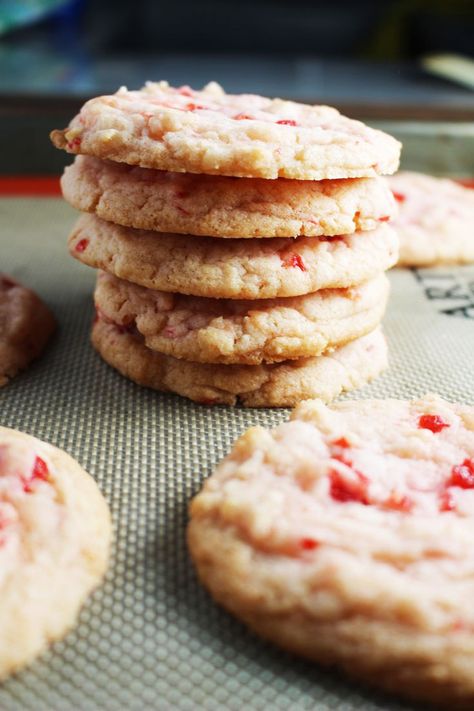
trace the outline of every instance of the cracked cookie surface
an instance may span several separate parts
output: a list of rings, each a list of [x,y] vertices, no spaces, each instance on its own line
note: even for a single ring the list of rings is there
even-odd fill
[[[99,315],[93,326],[92,343],[103,359],[123,375],[140,385],[167,392],[173,392],[205,405],[227,404],[234,405],[238,402],[249,407],[290,407],[307,398],[316,397],[329,401],[346,391],[361,387],[374,378],[387,367],[387,348],[384,336],[379,329],[326,355],[274,364],[250,365],[218,365],[192,362],[181,360],[155,352],[146,347],[142,338],[130,333],[120,325],[105,322]]]
[[[445,402],[438,396],[430,395],[415,401],[377,400],[344,401],[328,407],[317,401],[301,403],[288,422],[271,431],[258,427],[250,429],[237,442],[191,504],[188,543],[200,577],[215,599],[258,633],[289,650],[324,664],[342,666],[349,674],[399,694],[451,708],[472,709],[474,702],[474,611],[471,603],[474,593],[474,408]]]
[[[82,603],[101,580],[108,561],[111,531],[108,508],[93,479],[65,452],[22,432],[0,427],[0,679],[28,663],[50,643],[64,636],[75,621]]]
[[[78,220],[69,238],[70,254],[87,265],[112,273],[118,277],[152,289],[214,298],[255,299],[302,295],[326,288],[343,288],[367,281],[395,264],[398,257],[398,238],[395,231],[387,224],[381,224],[376,230],[337,237],[302,237],[294,239],[278,238],[259,240],[234,239],[229,240],[142,231],[116,225],[90,215],[83,215]]]
[[[94,213],[100,218],[126,226],[155,231],[209,236],[222,238],[229,237],[254,238],[335,235],[375,229],[379,221],[386,221],[396,214],[395,200],[382,178],[350,179],[331,181],[306,181],[250,179],[200,175],[152,170],[86,156],[77,156],[73,164],[67,167],[61,180],[63,195],[74,207],[82,211]]]
[[[195,362],[257,364],[319,355],[373,331],[381,321],[387,303],[389,284],[385,274],[357,287],[321,291],[299,297],[252,301],[209,299],[151,290],[119,279],[102,271],[98,276],[94,299],[96,307],[102,318],[131,331],[135,330],[143,337],[148,348],[174,357]]]
[[[336,109],[325,106],[313,106],[252,95],[228,95],[214,82],[199,92],[188,87],[172,88],[165,82],[148,84],[139,91],[129,91],[123,87],[114,95],[96,97],[88,101],[66,129],[52,131],[51,138],[55,146],[71,153],[85,154],[144,167],[171,171],[272,179],[280,177],[302,180],[313,180],[364,177],[394,173],[398,166],[401,145],[393,137],[341,115]]]

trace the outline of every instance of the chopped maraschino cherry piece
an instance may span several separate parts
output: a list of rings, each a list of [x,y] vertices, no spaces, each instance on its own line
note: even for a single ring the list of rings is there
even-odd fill
[[[84,252],[87,247],[89,243],[88,239],[83,238],[77,243],[75,247],[75,251],[80,253]]]
[[[298,268],[305,273],[306,268],[302,259],[300,255],[296,254],[291,254],[282,258],[283,266],[286,267],[293,267]]]
[[[76,137],[67,143],[67,147],[70,149],[74,149],[75,147],[79,147],[81,144],[81,139],[80,137]]]
[[[26,493],[30,493],[32,490],[32,483],[36,480],[41,480],[46,481],[49,476],[49,472],[48,467],[45,461],[40,457],[36,456],[31,474],[28,479],[23,479],[23,489]]]
[[[383,502],[383,507],[388,509],[395,510],[403,512],[410,512],[413,507],[413,501],[408,497],[404,495],[398,494],[396,492],[392,492],[389,498]]]
[[[445,428],[450,427],[450,424],[444,421],[440,416],[436,415],[425,414],[420,416],[418,422],[418,427],[423,429],[427,429],[433,432],[433,433],[437,433],[441,431]]]
[[[390,220],[391,219],[390,216],[383,216],[379,218],[379,221],[382,222],[386,222]]]
[[[33,468],[32,477],[34,479],[38,479],[47,480],[49,473],[48,467],[45,461],[40,457],[36,456]]]
[[[395,199],[399,202],[401,203],[405,201],[406,197],[404,194],[394,191],[392,191]]]
[[[331,442],[331,446],[336,446],[344,448],[346,448],[350,447],[350,443],[348,441],[345,437],[341,437]]]
[[[319,542],[314,539],[310,538],[302,538],[299,543],[300,547],[304,550],[313,550],[315,549],[320,545]]]
[[[333,470],[329,473],[330,479],[330,493],[333,499],[342,502],[358,502],[367,505],[370,503],[368,497],[368,479],[360,472],[353,470],[357,478],[356,480],[346,478],[339,471]]]
[[[293,120],[287,119],[283,120],[280,120],[276,122],[279,125],[298,126],[297,122]]]
[[[442,512],[451,511],[455,510],[456,506],[455,502],[451,493],[448,489],[448,491],[444,490],[441,494],[439,498],[439,510]]]
[[[453,466],[451,472],[451,476],[447,484],[447,485],[466,489],[470,489],[474,488],[474,459],[466,458],[462,464]]]
[[[188,103],[185,108],[187,109],[185,110],[191,111],[202,110],[206,108],[205,106],[193,103]]]
[[[254,117],[250,115],[248,115],[244,113],[238,113],[233,117],[235,121],[236,120],[254,120]]]

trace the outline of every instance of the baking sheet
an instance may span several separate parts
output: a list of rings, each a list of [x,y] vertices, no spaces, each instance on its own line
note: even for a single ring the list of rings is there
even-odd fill
[[[184,538],[187,502],[239,434],[253,424],[274,425],[287,418],[288,409],[205,408],[175,396],[143,389],[126,380],[100,360],[88,343],[95,273],[67,256],[66,237],[76,213],[59,199],[4,198],[0,200],[1,268],[37,290],[56,313],[59,324],[57,335],[44,357],[0,391],[0,423],[26,431],[67,450],[96,478],[111,507],[115,528],[114,559],[105,583],[84,608],[77,628],[32,666],[0,686],[1,711],[137,711],[145,709],[243,709],[292,709],[391,711],[413,708],[283,652],[261,641],[214,604],[197,583],[186,550]],[[390,275],[393,292],[385,324],[390,350],[391,369],[373,384],[351,397],[412,397],[433,390],[449,399],[474,404],[474,266],[433,270],[393,270]]]

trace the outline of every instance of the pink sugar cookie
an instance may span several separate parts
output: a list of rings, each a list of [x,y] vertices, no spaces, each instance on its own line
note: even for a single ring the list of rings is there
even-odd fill
[[[400,237],[400,252],[399,265],[404,266],[430,266],[455,264],[474,263],[474,190],[466,188],[451,180],[438,178],[414,172],[401,172],[389,178],[388,183],[399,204],[399,214],[393,224]]]
[[[395,264],[398,257],[398,239],[395,231],[387,223],[381,223],[376,230],[335,237],[302,237],[294,239],[278,238],[260,240],[232,239],[227,240],[136,230],[107,222],[91,215],[82,215],[68,238],[71,256],[92,267],[102,269],[120,278],[151,289],[213,298],[254,299],[301,295],[327,288],[345,288],[371,279]]]
[[[93,479],[66,453],[22,432],[0,427],[0,679],[30,662],[52,642],[64,636],[75,621],[83,602],[103,577],[108,559],[111,534],[110,518],[107,506]]]
[[[474,551],[474,407],[448,403],[434,394],[414,401],[380,400],[347,401],[328,406],[319,401],[302,402],[289,421],[270,431],[256,426],[242,436],[191,504],[188,542],[199,576],[215,600],[265,638],[321,664],[339,666],[351,675],[393,692],[446,708],[474,708]]]
[[[51,138],[55,146],[71,153],[90,155],[144,167],[171,171],[270,179],[281,177],[302,180],[314,180],[372,176],[394,173],[398,166],[401,145],[394,138],[341,115],[336,109],[325,106],[314,106],[253,95],[228,95],[215,83],[208,84],[201,92],[188,87],[172,88],[165,82],[149,83],[139,91],[129,91],[122,87],[116,94],[94,98],[86,103],[67,129],[52,131]]]

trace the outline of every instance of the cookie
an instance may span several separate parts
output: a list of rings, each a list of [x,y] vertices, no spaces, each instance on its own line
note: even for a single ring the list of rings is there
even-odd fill
[[[401,145],[394,138],[341,115],[336,109],[325,106],[313,106],[252,95],[228,95],[215,83],[208,84],[202,91],[194,91],[188,87],[172,88],[165,82],[148,84],[139,91],[129,91],[123,87],[114,95],[98,97],[88,101],[66,129],[53,131],[51,137],[55,146],[71,153],[90,155],[144,167],[171,171],[272,179],[282,177],[301,180],[313,180],[364,177],[394,173],[398,166]]]
[[[317,397],[325,401],[331,400],[343,392],[361,387],[379,374],[387,366],[387,349],[385,339],[379,329],[340,348],[328,355],[279,363],[254,366],[242,365],[215,365],[189,362],[161,354],[146,347],[142,338],[119,325],[108,323],[99,315],[93,326],[92,339],[93,345],[105,361],[125,376],[140,385],[167,392],[173,392],[205,405],[225,404],[234,405],[238,402],[249,407],[284,407],[291,406],[306,398]]]
[[[474,263],[474,190],[466,188],[448,179],[442,179],[414,172],[401,172],[389,179],[389,184],[399,204],[399,215],[394,225],[400,237],[400,255],[399,264],[403,266],[429,266],[470,263]]]
[[[63,195],[74,207],[82,211],[95,213],[99,217],[122,225],[154,231],[220,237],[249,238],[336,235],[375,229],[379,221],[386,221],[396,214],[395,201],[385,181],[381,178],[353,179],[330,181],[293,181],[285,179],[270,180],[221,177],[151,170],[111,161],[104,161],[88,156],[78,156],[72,165],[67,167],[61,180]]]
[[[32,360],[40,355],[55,328],[54,317],[46,306],[33,291],[23,286],[8,276],[0,273],[0,386],[5,385],[9,379],[25,368]]]
[[[288,422],[271,431],[255,427],[242,436],[192,503],[188,541],[200,578],[215,599],[258,633],[285,648],[323,664],[339,665],[352,675],[400,694],[454,708],[474,708],[474,556],[471,549],[474,532],[474,408],[451,404],[434,395],[411,402],[391,400],[347,401],[328,407],[318,401],[301,403]]]
[[[367,281],[396,263],[398,256],[398,238],[395,231],[387,224],[382,224],[374,231],[336,237],[302,237],[295,239],[277,238],[262,240],[218,240],[211,238],[141,231],[119,226],[90,215],[84,215],[79,218],[69,238],[69,246],[72,256],[90,266],[102,269],[118,277],[152,289],[215,298],[254,299],[301,295],[327,288],[343,288]]]
[[[111,531],[108,508],[93,479],[66,453],[33,437],[17,431],[0,426],[0,679],[30,662],[52,642],[64,636],[76,620],[80,607],[102,578],[108,561]]]
[[[252,301],[209,299],[150,290],[101,272],[98,277],[95,293],[96,308],[103,318],[130,330],[135,328],[143,338],[148,348],[177,358],[204,363],[245,364],[259,364],[320,355],[330,348],[338,347],[375,329],[383,317],[389,292],[389,282],[383,274],[371,281],[356,287],[339,290],[325,290],[299,297]]]

